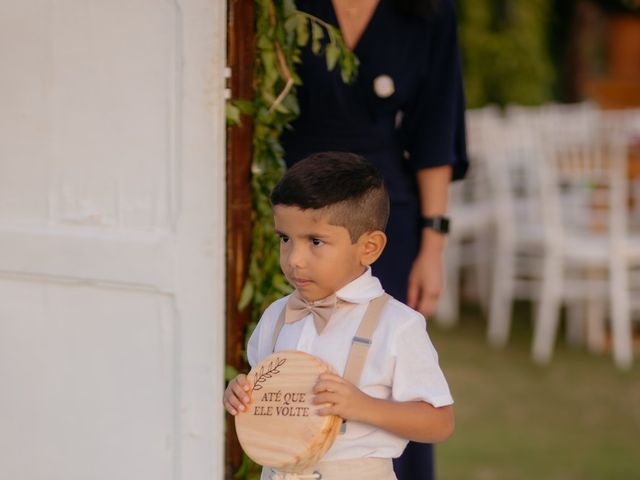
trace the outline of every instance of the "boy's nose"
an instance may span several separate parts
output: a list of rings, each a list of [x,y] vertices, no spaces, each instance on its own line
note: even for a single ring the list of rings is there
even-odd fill
[[[298,247],[292,247],[289,252],[289,254],[287,259],[289,264],[292,268],[299,268],[303,266],[305,261],[304,258],[304,253],[302,248]]]

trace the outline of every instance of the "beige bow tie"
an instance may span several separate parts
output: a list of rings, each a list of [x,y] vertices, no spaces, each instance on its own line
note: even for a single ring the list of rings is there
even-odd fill
[[[336,295],[332,295],[324,299],[312,302],[308,302],[301,297],[297,291],[294,291],[287,302],[285,314],[285,323],[293,323],[302,319],[310,313],[312,314],[317,333],[321,334],[329,320],[335,309],[337,301]]]

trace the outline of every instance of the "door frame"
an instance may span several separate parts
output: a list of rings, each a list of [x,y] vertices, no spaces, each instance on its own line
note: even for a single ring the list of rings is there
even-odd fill
[[[242,311],[238,309],[241,292],[248,274],[252,228],[251,168],[253,127],[250,116],[242,115],[240,125],[231,126],[227,130],[227,187],[226,290],[226,347],[225,356],[226,364],[242,371],[247,367],[244,357],[245,341],[245,333],[251,318],[251,309],[249,305]],[[254,40],[254,0],[228,0],[227,5],[228,34],[227,43],[228,87],[232,99],[251,99],[253,95],[253,61],[255,53]],[[227,414],[225,469],[225,478],[231,480],[242,462],[242,451],[238,442],[232,417]]]

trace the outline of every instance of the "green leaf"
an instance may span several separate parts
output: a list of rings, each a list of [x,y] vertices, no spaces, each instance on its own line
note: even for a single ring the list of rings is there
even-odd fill
[[[312,27],[312,36],[313,40],[321,40],[324,36],[324,31],[317,21],[311,21]]]
[[[273,41],[266,36],[264,35],[259,35],[261,36],[257,36],[256,43],[256,47],[260,50],[267,50],[274,51],[275,49],[273,43]]]
[[[288,18],[296,13],[296,6],[294,0],[283,0],[283,8],[282,10],[285,17],[286,18]]]
[[[296,118],[299,114],[299,104],[296,96],[292,94],[288,94],[283,101],[283,104]],[[281,150],[281,148],[278,143],[278,149]]]
[[[321,50],[322,46],[321,44],[321,40],[324,36],[324,30],[315,22],[311,22],[312,30],[312,50],[314,54],[318,54]]]
[[[226,124],[229,126],[237,125],[240,124],[240,110],[237,106],[230,102],[226,103],[225,108]]]
[[[309,40],[309,35],[308,20],[301,14],[296,15],[297,21],[296,25],[297,41],[297,46],[301,47],[305,46]]]
[[[337,62],[340,56],[340,51],[336,45],[331,43],[326,46],[325,52],[326,62],[328,70],[331,71],[335,68]]]
[[[254,106],[252,101],[246,100],[234,100],[232,103],[239,109],[242,114],[251,115],[253,114],[254,110]]]
[[[247,280],[244,285],[238,303],[238,309],[242,311],[249,305],[254,294],[254,288],[253,283],[249,280]]]
[[[287,32],[293,31],[295,32],[298,26],[299,21],[299,16],[297,13],[290,16],[286,19],[284,23],[284,27]]]
[[[352,52],[348,51],[342,59],[341,64],[341,77],[343,81],[348,84],[352,83],[355,79],[357,75],[357,71],[359,62],[356,56]]]
[[[234,378],[239,374],[238,370],[234,367],[230,365],[226,365],[224,371],[225,381],[228,382]]]

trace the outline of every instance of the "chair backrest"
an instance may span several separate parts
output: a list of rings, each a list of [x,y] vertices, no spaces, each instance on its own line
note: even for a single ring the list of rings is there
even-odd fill
[[[627,143],[625,137],[605,128],[599,113],[588,111],[579,113],[556,111],[549,115],[541,131],[541,143],[545,151],[545,160],[542,171],[546,220],[552,236],[556,241],[568,236],[583,237],[606,236],[613,245],[624,241],[627,229],[628,200],[627,177]]]
[[[478,159],[485,160],[487,156],[491,156],[496,140],[496,136],[500,134],[501,126],[503,122],[503,118],[499,109],[493,105],[480,108],[467,110],[465,116],[467,132],[467,147],[468,153],[471,159]]]
[[[466,115],[467,137],[467,145],[470,162],[470,168],[467,176],[469,187],[465,190],[475,198],[489,199],[489,190],[487,174],[487,166],[495,155],[496,147],[500,137],[503,121],[500,111],[496,106],[491,105],[483,108],[467,110]]]
[[[496,138],[496,153],[491,165],[491,184],[495,203],[498,240],[507,248],[514,246],[518,239],[533,241],[532,232],[538,240],[544,235],[540,198],[541,192],[540,164],[543,156],[536,137],[537,126],[540,121],[541,109],[533,107],[508,107],[499,134]]]
[[[490,205],[491,199],[489,180],[488,164],[493,158],[492,150],[501,120],[500,112],[496,107],[491,106],[479,109],[471,109],[466,111],[467,139],[469,159],[469,169],[463,181],[455,182],[450,186],[449,195],[450,212],[453,220],[452,233],[456,233],[459,229],[468,230],[472,224],[490,223],[493,219],[487,217],[492,217]],[[483,217],[476,222],[466,222],[468,225],[462,225],[456,221],[456,215],[461,214],[468,221],[470,212],[475,212]]]
[[[602,123],[604,132],[607,137],[617,136],[623,138],[628,147],[628,162],[627,167],[628,171],[629,185],[628,191],[630,212],[629,210],[628,227],[631,232],[640,232],[640,108],[631,109],[607,111],[603,113]]]
[[[491,116],[485,111],[469,116],[470,138],[482,139],[471,147],[489,160],[487,164],[495,211],[498,239],[507,244],[515,242],[521,237],[535,231],[537,238],[551,246],[559,244],[565,235],[614,235],[616,240],[624,237],[629,228],[628,205],[637,205],[637,222],[640,226],[640,174],[636,185],[637,199],[633,199],[633,182],[630,191],[625,173],[627,168],[627,148],[631,132],[640,132],[640,121],[628,110],[623,117],[605,121],[606,116],[591,103],[534,106],[508,106],[503,116]]]

